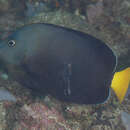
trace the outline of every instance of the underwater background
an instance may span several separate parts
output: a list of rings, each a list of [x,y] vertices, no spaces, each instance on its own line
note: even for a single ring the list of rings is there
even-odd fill
[[[97,38],[100,39],[110,46],[117,56],[118,58],[118,62],[117,71],[119,71],[129,66],[130,66],[130,1],[128,0],[86,0],[0,0],[0,39],[3,40],[7,38],[10,34],[18,28],[32,23],[49,23],[78,30],[92,35]],[[49,96],[44,97],[35,97],[31,94],[30,90],[21,86],[18,82],[12,81],[10,77],[4,72],[4,67],[0,66],[0,88],[4,89],[0,95],[5,94],[8,101],[0,101],[0,130],[130,130],[130,93],[129,89],[125,98],[122,104],[119,103],[113,91],[109,100],[105,104],[95,105],[85,105],[71,104],[63,103]],[[10,93],[4,92],[6,88]]]

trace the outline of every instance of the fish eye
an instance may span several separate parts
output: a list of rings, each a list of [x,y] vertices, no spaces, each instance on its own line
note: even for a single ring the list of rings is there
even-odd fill
[[[10,47],[14,47],[16,43],[14,40],[10,40],[9,42],[8,40],[8,46]]]

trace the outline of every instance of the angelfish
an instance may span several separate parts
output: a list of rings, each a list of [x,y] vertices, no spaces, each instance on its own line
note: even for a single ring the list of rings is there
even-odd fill
[[[0,42],[0,66],[4,66],[6,73],[13,79],[17,81],[25,87],[30,88],[34,92],[38,92],[39,94],[46,95],[48,94],[52,96],[61,101],[73,103],[86,104],[97,104],[105,102],[108,98],[110,94],[110,88],[113,77],[115,73],[117,62],[117,58],[113,52],[105,43],[100,40],[95,38],[92,36],[82,32],[58,26],[50,24],[42,24],[33,24],[22,27],[17,30],[10,35],[4,40]]]

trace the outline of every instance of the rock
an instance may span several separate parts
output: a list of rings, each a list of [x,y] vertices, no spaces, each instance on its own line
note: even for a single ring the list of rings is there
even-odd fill
[[[69,126],[66,122],[62,115],[63,114],[60,114],[57,110],[53,108],[49,109],[48,107],[41,103],[32,103],[34,104],[26,105],[26,104],[22,107],[20,112],[19,113],[19,122],[17,123],[16,124],[14,128],[12,129],[27,129],[31,130],[34,129],[39,130],[37,129],[50,130],[54,130],[55,128],[55,130],[59,129],[64,130],[71,130]]]
[[[2,13],[8,11],[8,10],[10,7],[10,0],[0,0],[0,12]]]
[[[24,17],[24,12],[25,12],[24,10],[26,9],[25,2],[24,0],[0,0],[0,31],[3,35],[3,32],[5,32],[9,31],[14,30],[17,25],[19,25],[20,22],[20,25]]]
[[[4,100],[9,101],[11,101],[16,102],[16,98],[8,91],[4,89],[0,89],[0,101],[6,101]]]
[[[43,12],[47,12],[51,10],[51,8],[48,8],[47,4],[42,2],[26,2],[27,10],[25,11],[25,15],[28,17],[37,15],[39,13]]]
[[[103,14],[103,0],[101,0],[99,1],[94,5],[92,5],[92,4],[87,7],[87,11],[86,12],[89,23],[93,24],[94,23],[97,21],[95,19],[99,17]]]
[[[25,3],[25,1],[23,0],[19,1],[21,0],[14,0],[16,1],[12,0],[0,0],[0,9],[1,15],[6,15],[4,14],[10,13],[11,15],[15,15],[20,16],[24,15]]]
[[[6,119],[6,110],[4,106],[4,102],[0,102],[0,130],[5,130],[5,129],[7,125],[6,122],[7,124]]]
[[[121,118],[124,125],[126,129],[126,130],[130,130],[130,114],[126,113],[127,112],[122,112],[121,114]]]

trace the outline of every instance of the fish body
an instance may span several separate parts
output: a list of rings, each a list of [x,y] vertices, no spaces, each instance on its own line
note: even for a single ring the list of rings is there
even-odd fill
[[[110,92],[110,86],[113,76],[115,72],[115,68],[117,63],[116,57],[113,52],[106,44],[99,40],[89,35],[82,32],[77,31],[70,29],[49,24],[32,24],[23,27],[12,33],[9,37],[4,40],[0,42],[0,65],[4,64],[5,69],[10,76],[21,84],[25,87],[32,89],[33,92],[37,91],[44,95],[49,94],[62,101],[75,103],[86,104],[93,104],[102,103],[108,99]]]

